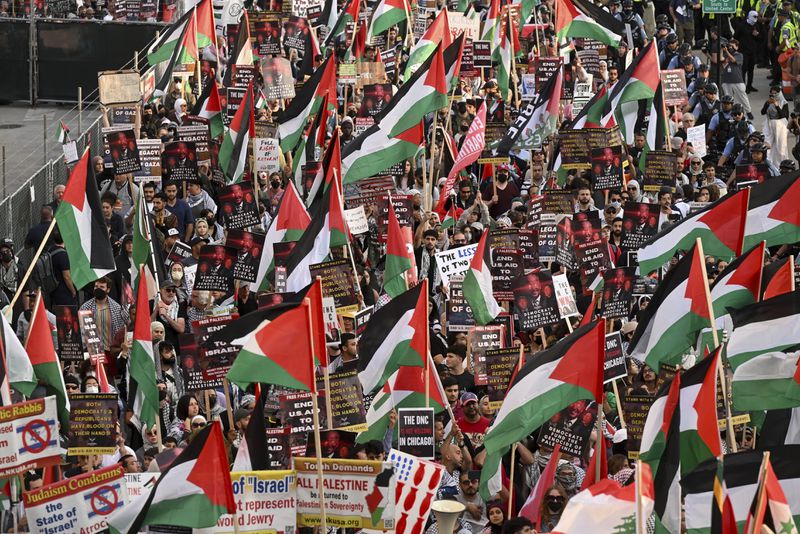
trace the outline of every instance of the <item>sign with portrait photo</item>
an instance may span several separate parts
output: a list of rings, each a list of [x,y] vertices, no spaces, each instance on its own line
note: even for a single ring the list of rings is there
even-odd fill
[[[604,272],[603,301],[603,315],[607,318],[619,318],[628,317],[631,309],[631,301],[633,293],[635,275],[636,267],[618,267]]]
[[[294,78],[292,72],[291,64],[288,59],[280,57],[263,57],[260,66],[264,82],[265,92],[266,99],[273,100],[286,99],[295,97],[295,93]]]
[[[600,190],[621,189],[623,186],[623,155],[621,146],[614,147],[593,148],[591,156],[592,158],[592,169],[593,189],[596,191]]]
[[[247,182],[242,182],[229,185],[223,188],[219,195],[219,212],[221,221],[227,230],[248,228],[260,224],[255,198],[252,185]]]
[[[626,202],[624,206],[622,236],[621,246],[626,249],[635,250],[639,249],[643,244],[657,234],[660,205],[656,204],[630,202]]]
[[[130,129],[113,131],[104,133],[110,153],[111,162],[116,175],[132,173],[141,170],[141,165],[136,137],[132,128]]]
[[[83,351],[81,341],[81,334],[78,310],[77,306],[64,305],[62,306],[54,306],[53,310],[56,316],[57,336],[58,340],[59,356],[62,361],[83,361]]]
[[[233,269],[233,279],[255,283],[265,239],[265,235],[261,233],[256,233],[236,229],[227,231],[226,246],[235,248],[238,252]]]
[[[518,315],[520,323],[520,329],[526,331],[534,330],[549,325],[557,323],[561,320],[551,273],[547,271],[538,271],[517,277],[512,282],[512,286],[515,310]]]
[[[175,141],[165,144],[161,159],[162,178],[166,181],[177,181],[196,180],[198,175],[197,171],[198,167],[196,149],[196,142]]]
[[[594,402],[589,406],[589,401],[580,400],[573,403],[553,416],[542,428],[539,434],[538,443],[553,448],[556,444],[560,444],[562,452],[578,457],[582,455],[589,441],[591,433],[594,428],[597,415],[597,406]]]
[[[235,248],[221,245],[205,245],[201,248],[199,261],[193,289],[196,290],[219,291],[229,292],[233,286],[233,268],[236,262],[237,252]]]

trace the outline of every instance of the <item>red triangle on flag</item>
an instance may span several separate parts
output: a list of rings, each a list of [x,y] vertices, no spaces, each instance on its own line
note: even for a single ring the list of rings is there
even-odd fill
[[[205,495],[214,506],[224,506],[231,515],[237,510],[230,481],[229,466],[220,423],[215,421],[211,423],[212,427],[209,434],[191,471],[187,477],[187,481],[202,489]]]

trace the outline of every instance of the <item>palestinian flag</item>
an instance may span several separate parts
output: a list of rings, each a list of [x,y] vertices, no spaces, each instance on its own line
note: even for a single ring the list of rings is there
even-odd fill
[[[192,115],[198,116],[209,120],[210,136],[216,139],[224,134],[224,126],[222,116],[222,111],[218,89],[216,83],[213,81],[207,84],[194,107],[192,111]]]
[[[638,524],[644,524],[652,512],[654,503],[654,490],[649,471],[643,464],[642,486],[639,490],[640,494],[637,498],[637,485],[631,484],[624,487],[614,480],[606,479],[582,491],[570,498],[553,532],[555,534],[564,534],[582,532],[637,532],[637,514],[641,514]]]
[[[592,455],[588,466],[585,471],[585,476],[580,489],[584,490],[601,481],[608,478],[608,467],[607,460],[608,458],[606,440],[604,436],[599,442],[599,447],[592,447]],[[600,467],[598,471],[596,464],[599,456]],[[599,470],[599,479],[594,477]]]
[[[0,330],[0,339],[5,375],[3,382],[7,382],[10,386],[28,398],[30,398],[37,383],[32,363],[22,344],[6,318],[4,314],[0,314],[2,322],[2,330]],[[11,403],[3,401],[4,406]]]
[[[426,278],[421,283],[396,297],[372,315],[365,331],[359,341],[358,376],[365,394],[371,393],[381,387],[400,366],[425,367],[428,356],[428,286]]]
[[[151,330],[150,308],[146,285],[140,284],[137,294],[136,308],[137,312],[134,329],[133,344],[128,362],[128,396],[133,416],[131,422],[141,431],[155,427],[158,421],[158,414],[160,409],[159,398],[159,392],[156,382],[156,372]],[[145,267],[141,266],[140,279],[143,279]]]
[[[545,493],[554,483],[557,468],[560,463],[560,443],[556,443],[545,466],[536,482],[535,486],[529,494],[525,502],[519,511],[519,516],[524,517],[531,521],[534,527],[541,529],[541,520],[542,502],[544,501]],[[582,490],[587,488],[581,487]],[[587,471],[586,475],[590,475]]]
[[[323,103],[320,110],[309,124],[300,142],[294,151],[292,157],[292,171],[295,178],[295,182],[299,191],[307,189],[303,182],[303,167],[318,161],[317,152],[317,147],[323,147],[327,129],[327,123],[328,111],[326,110],[328,99],[327,94],[323,99]],[[307,193],[306,201],[306,205],[310,206],[315,197],[311,197],[311,193]],[[315,192],[319,185],[319,181],[315,179],[311,191]],[[320,177],[319,173],[316,178]]]
[[[750,197],[748,215],[745,228],[745,245],[750,246],[762,240],[766,241],[768,247],[784,244],[792,244],[800,241],[800,215],[796,207],[800,204],[800,171],[789,174],[772,178],[750,188]]]
[[[476,321],[479,325],[486,325],[499,315],[502,309],[495,299],[492,292],[492,278],[490,270],[491,262],[491,249],[487,246],[489,232],[488,228],[483,234],[470,264],[470,268],[465,274],[463,285],[463,291],[464,297],[470,306]]]
[[[739,411],[748,411],[771,410],[794,408],[800,406],[800,372],[798,372],[799,347],[795,346],[783,352],[777,351],[760,354],[743,363],[736,368],[731,384],[734,408]]]
[[[57,210],[55,216],[69,260],[72,280],[75,287],[79,289],[116,270],[113,251],[101,210],[99,194],[88,147],[80,160],[71,172],[62,201]]]
[[[230,51],[230,56],[231,60],[227,66],[223,80],[223,85],[230,88],[233,84],[233,76],[235,68],[240,65],[245,66],[249,66],[254,64],[253,48],[250,40],[249,21],[246,10],[243,10],[243,15],[239,24],[235,49]]]
[[[225,175],[228,183],[240,182],[243,178],[247,161],[250,140],[255,137],[255,125],[253,103],[253,85],[251,81],[243,99],[230,124],[219,151],[219,164]]]
[[[493,52],[498,42],[499,26],[501,15],[501,0],[491,0],[490,6],[483,24],[480,41],[490,41],[490,51]]]
[[[328,211],[330,236],[329,247],[343,247],[348,245],[351,239],[351,235],[344,216],[343,201],[338,181],[335,180],[331,182],[329,198],[329,209]]]
[[[160,64],[156,67],[156,80],[153,96],[156,97],[162,96],[167,94],[174,77],[173,73],[179,65],[190,65],[195,66],[199,58],[195,28],[194,17],[196,10],[190,10],[191,18],[183,28],[178,40],[172,51],[171,55],[166,63]]]
[[[269,276],[274,268],[274,255],[273,247],[274,243],[297,241],[301,236],[310,223],[310,217],[293,184],[290,180],[286,186],[278,208],[278,212],[271,222],[266,234],[256,280],[252,287],[260,291],[267,291],[270,285]]]
[[[69,133],[70,131],[66,124],[62,121],[59,121],[57,129],[57,141],[62,144],[69,142]]]
[[[716,402],[717,366],[719,362],[719,349],[682,373],[680,385],[680,441],[681,475],[685,475],[692,471],[698,464],[709,458],[715,458],[722,454],[719,430],[717,421]]]
[[[466,38],[464,33],[460,33],[442,52],[445,70],[446,84],[448,91],[452,91],[456,86],[459,80],[461,65],[461,61]]]
[[[535,100],[527,105],[501,139],[496,149],[498,153],[507,154],[513,150],[531,150],[542,146],[546,137],[557,131],[559,109],[563,79],[561,69],[555,71],[537,94]]]
[[[287,291],[296,292],[311,284],[310,266],[317,263],[324,262],[330,254],[331,230],[334,218],[330,211],[331,197],[338,193],[338,188],[331,187],[323,193],[322,201],[311,213],[311,220],[289,256],[286,267],[287,273]]]
[[[307,80],[288,106],[281,114],[278,130],[281,150],[285,152],[290,152],[297,146],[306,127],[308,118],[317,114],[322,104],[324,97],[330,93],[336,95],[336,62],[333,55],[327,58],[314,72],[311,77]]]
[[[758,437],[758,447],[762,450],[772,450],[773,447],[783,445],[800,444],[800,408],[794,408],[790,409],[784,409],[770,410],[766,412]]]
[[[263,321],[245,342],[227,375],[228,380],[243,389],[254,383],[267,383],[307,391],[315,391],[314,362],[312,354],[311,339],[310,311],[308,307],[304,304],[281,304],[268,310]]]
[[[653,369],[659,369],[661,363],[679,363],[682,353],[695,345],[699,331],[711,324],[710,300],[705,267],[705,261],[702,247],[694,246],[674,267],[669,270],[653,296],[650,304],[642,313],[635,332],[628,349],[630,357],[642,360]]]
[[[763,454],[760,450],[725,454],[723,461],[723,476],[738,527],[742,533],[758,488],[760,467],[762,463]],[[717,470],[716,458],[702,463],[691,473],[684,477],[681,483],[685,497],[685,521],[688,534],[710,534],[712,523],[712,503],[714,496],[714,481]],[[800,464],[796,461],[800,453],[800,445],[780,445],[770,448],[770,457],[775,473],[787,499],[795,524],[800,520]]]
[[[559,41],[575,38],[589,38],[611,46],[617,47],[625,32],[625,28],[622,22],[608,12],[586,0],[556,0],[556,33]]]
[[[638,250],[640,273],[649,273],[663,266],[678,250],[688,250],[699,237],[702,241],[705,254],[723,258],[733,258],[741,254],[742,250],[745,224],[747,217],[748,188],[726,196],[655,235]]]
[[[208,47],[214,47],[216,50],[216,33],[212,0],[202,0],[196,5],[195,27],[198,50],[204,49]]]
[[[640,170],[644,171],[646,162],[646,157],[649,152],[653,150],[663,150],[666,146],[666,137],[668,133],[666,111],[664,103],[662,87],[660,81],[653,98],[645,103],[645,110],[649,110],[649,114],[647,120],[647,128],[645,131],[645,147],[639,157],[639,166]],[[629,144],[633,144],[636,131],[639,126],[639,115],[637,115],[637,121],[633,126],[633,128],[629,127],[630,122],[628,116],[624,117],[625,123],[620,123],[621,129],[624,125],[624,131],[621,130],[624,141]],[[622,110],[626,109],[624,104]]]
[[[150,66],[155,66],[159,64],[170,60],[173,56],[174,52],[184,35],[184,31],[189,25],[194,13],[194,9],[189,9],[180,19],[169,25],[166,29],[152,45],[148,48],[147,59]]]
[[[485,436],[484,444],[487,454],[481,473],[481,493],[485,502],[501,490],[501,458],[515,442],[524,439],[532,431],[541,426],[559,411],[575,401],[602,399],[605,321],[601,320],[579,328],[530,360],[515,374],[510,383],[502,405]]]
[[[341,163],[343,183],[347,185],[381,173],[396,163],[412,158],[416,155],[424,141],[424,124],[420,121],[412,126],[406,131],[394,136],[389,136],[389,124],[376,124],[370,127],[363,133],[348,143],[343,149]]]
[[[785,258],[768,264],[764,268],[764,291],[761,299],[768,299],[781,294],[794,292],[795,288],[794,270],[794,256],[790,255]]]
[[[605,127],[603,120],[604,116],[604,111],[608,98],[607,87],[604,83],[600,88],[584,106],[578,114],[573,120],[570,126],[571,129],[600,128]]]
[[[654,512],[658,531],[673,534],[680,534],[681,519],[680,460],[680,396],[681,378],[678,373],[672,381],[662,386],[648,412],[641,438],[639,458],[648,465],[653,475],[655,490]]]
[[[369,25],[368,35],[370,40],[374,37],[386,31],[393,26],[410,19],[410,9],[407,0],[380,0],[373,10]]]
[[[64,433],[69,427],[69,419],[70,405],[66,390],[61,366],[54,347],[52,329],[46,314],[41,293],[39,293],[36,298],[25,342],[25,349],[33,367],[33,371],[39,383],[44,385],[47,396],[54,395],[57,403],[59,422]]]
[[[136,203],[132,231],[133,248],[131,262],[135,272],[132,282],[132,290],[137,293],[140,280],[141,266],[148,266],[144,271],[149,300],[155,298],[158,292],[158,284],[155,280],[165,280],[164,263],[162,247],[152,247],[152,237],[155,232],[154,221],[148,214],[146,203],[144,195],[138,195]],[[151,265],[158,269],[155,273],[150,270]]]
[[[441,224],[441,229],[444,230],[455,227],[458,218],[455,211],[455,203],[451,202],[450,208],[447,212],[445,218]]]
[[[367,43],[367,27],[364,21],[361,21],[353,38],[353,41],[344,58],[345,62],[360,61],[364,56],[364,54]]]
[[[220,422],[212,422],[193,437],[190,443],[162,473],[149,492],[111,514],[107,520],[111,534],[122,534],[138,532],[148,525],[164,525],[197,528],[214,527],[222,514],[234,514],[237,510],[232,488],[225,445]]]
[[[785,494],[773,469],[767,451],[764,458],[764,468],[756,495],[751,508],[754,513],[748,517],[745,532],[752,532],[757,533],[764,532],[767,528],[774,533],[798,534],[797,528]]]
[[[728,308],[739,308],[758,302],[761,289],[762,268],[765,248],[763,242],[755,245],[733,261],[719,274],[711,286],[710,291],[714,316],[718,319],[728,314]]]
[[[620,75],[619,80],[613,87],[608,97],[604,111],[604,122],[608,122],[608,117],[613,114],[617,123],[625,123],[624,117],[630,113],[625,111],[621,107],[624,103],[629,103],[636,108],[636,114],[638,115],[638,101],[648,100],[653,98],[660,82],[658,50],[655,43],[651,42],[636,56],[630,66]]]
[[[738,534],[738,529],[730,497],[724,478],[724,465],[721,457],[716,459],[717,469],[714,480],[713,493],[713,499],[711,515],[711,530],[712,534],[725,534],[734,533]]]
[[[502,99],[507,101],[511,101],[515,84],[512,79],[513,72],[514,58],[518,53],[520,46],[518,32],[513,23],[510,10],[506,10],[506,14],[502,21],[500,29],[500,38],[498,46],[494,49],[492,59],[497,63],[496,76],[499,92]]]
[[[790,347],[800,344],[800,292],[795,291],[777,296],[739,309],[730,310],[733,327],[727,347],[726,355],[733,371],[744,363],[761,354],[782,351]]]
[[[389,201],[388,230],[383,289],[390,297],[394,298],[408,290],[409,282],[416,282],[416,265],[413,250],[413,242],[410,227],[401,228],[392,203]],[[411,275],[412,280],[409,280],[408,274]]]
[[[446,5],[437,15],[434,20],[422,36],[410,50],[405,72],[403,78],[407,80],[434,54],[436,50],[445,50],[452,42],[452,38],[448,18],[448,11]]]
[[[327,49],[340,35],[347,39],[346,30],[348,23],[352,23],[358,26],[360,6],[361,4],[360,0],[346,0],[345,4],[334,25],[330,26],[331,30],[326,39],[325,46]],[[336,4],[334,1],[334,8]]]
[[[270,469],[269,454],[267,445],[266,428],[262,398],[260,394],[256,397],[255,407],[252,411],[244,435],[240,441],[233,464],[230,471],[262,471]]]
[[[446,402],[441,383],[433,365],[425,367],[400,366],[389,378],[376,395],[367,412],[367,420],[368,430],[359,433],[356,439],[356,443],[365,443],[372,440],[383,441],[389,426],[389,420],[392,410],[403,408],[421,408],[430,407],[434,409],[434,413],[439,413],[445,410]],[[425,372],[429,374],[429,386],[430,401],[426,402]]]

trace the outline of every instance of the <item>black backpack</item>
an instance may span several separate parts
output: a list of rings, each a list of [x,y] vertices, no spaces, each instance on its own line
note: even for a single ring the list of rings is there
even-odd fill
[[[39,287],[44,295],[48,295],[53,292],[59,283],[53,265],[53,257],[58,254],[66,252],[60,248],[55,248],[54,250],[42,253],[37,260],[31,275],[34,284]]]

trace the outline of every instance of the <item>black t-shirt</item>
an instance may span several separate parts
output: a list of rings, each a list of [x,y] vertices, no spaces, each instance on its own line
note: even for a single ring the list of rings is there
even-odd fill
[[[460,391],[474,391],[475,389],[474,376],[470,373],[468,371],[464,371],[461,375],[450,375],[458,382]]]
[[[176,353],[180,354],[179,335],[166,320],[162,319],[159,313],[156,316],[156,320],[164,325],[165,333],[165,340],[173,345],[176,349]],[[189,321],[187,313],[187,305],[184,301],[183,303],[179,303],[178,308],[177,318],[183,318],[187,327],[186,331],[188,332]]]
[[[54,276],[58,284],[51,294],[52,305],[75,305],[77,302],[70,292],[64,280],[62,272],[70,269],[70,264],[68,255],[64,249],[59,247],[53,247],[50,251],[52,267],[54,272]]]

